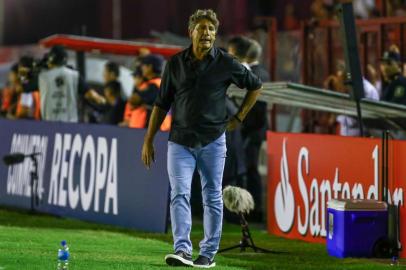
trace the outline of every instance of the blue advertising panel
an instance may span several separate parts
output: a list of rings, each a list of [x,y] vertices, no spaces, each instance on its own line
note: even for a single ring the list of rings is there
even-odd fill
[[[33,188],[40,203],[34,207],[36,211],[100,223],[109,224],[153,232],[164,232],[166,228],[169,192],[169,184],[166,166],[167,133],[158,133],[154,141],[156,159],[151,169],[147,170],[141,160],[141,151],[145,130],[114,127],[114,126],[49,122],[0,120],[0,158],[8,154],[19,152],[26,154],[37,153],[38,167],[38,184]],[[1,161],[0,168],[0,205],[4,205],[29,209],[31,205],[31,175],[34,170],[34,164],[30,158],[26,158],[22,163],[7,166]]]

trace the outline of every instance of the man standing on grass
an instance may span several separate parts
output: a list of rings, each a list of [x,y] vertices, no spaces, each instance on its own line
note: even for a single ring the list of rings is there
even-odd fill
[[[166,256],[165,260],[168,265],[177,266],[191,266],[203,268],[215,267],[214,257],[218,249],[221,235],[223,210],[222,191],[222,177],[226,155],[225,130],[232,130],[240,124],[256,101],[262,87],[260,79],[227,53],[213,46],[215,40],[219,22],[215,13],[211,10],[198,10],[189,18],[189,33],[192,43],[190,47],[175,55],[168,62],[164,72],[160,91],[152,112],[142,151],[142,160],[148,169],[154,160],[153,139],[163,120],[168,110],[172,107],[172,126],[169,137],[167,159],[171,193],[170,210],[175,253]],[[204,238],[200,243],[200,250],[199,257],[192,262],[192,244],[190,239],[191,223],[190,197],[192,176],[196,167],[201,177],[202,192],[204,212]],[[231,83],[248,90],[245,98],[238,112],[230,120],[227,116],[225,102],[227,89]]]

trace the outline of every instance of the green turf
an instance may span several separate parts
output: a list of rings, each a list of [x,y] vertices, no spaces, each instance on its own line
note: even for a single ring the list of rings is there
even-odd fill
[[[45,215],[30,215],[25,212],[0,209],[0,270],[51,269],[56,269],[56,255],[59,243],[63,239],[67,240],[71,251],[70,270],[81,269],[92,270],[107,269],[174,269],[165,265],[163,258],[165,254],[171,252],[171,234],[159,234],[145,233],[94,224],[68,219],[57,218]],[[265,231],[255,228],[251,231],[257,245],[277,251],[284,252],[280,254],[258,254],[250,252],[233,251],[216,256],[217,270],[259,269],[393,269],[387,260],[377,262],[373,260],[361,259],[336,259],[328,256],[323,245],[290,240],[268,235]],[[240,229],[237,225],[224,224],[221,246],[225,247],[238,243],[240,236]],[[195,222],[192,233],[193,246],[198,247],[198,242],[202,236],[202,227],[201,222]]]

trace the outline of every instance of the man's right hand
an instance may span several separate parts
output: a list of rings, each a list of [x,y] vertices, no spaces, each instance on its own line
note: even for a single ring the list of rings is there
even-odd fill
[[[154,137],[165,117],[166,113],[167,112],[163,110],[156,106],[154,106],[153,109],[150,119],[148,129],[146,134],[144,138],[144,143],[142,149],[142,160],[145,166],[149,169],[151,166],[153,162],[155,162],[153,142]]]
[[[227,124],[226,129],[228,131],[232,131],[236,129],[241,123],[242,122],[240,122],[234,117],[232,117]]]
[[[101,95],[94,90],[95,89],[89,89],[85,94],[85,99],[89,100],[97,104],[104,104],[106,103],[106,99]]]
[[[146,166],[149,170],[153,162],[155,162],[154,153],[154,149],[152,141],[145,140],[142,149],[142,160],[145,166]]]

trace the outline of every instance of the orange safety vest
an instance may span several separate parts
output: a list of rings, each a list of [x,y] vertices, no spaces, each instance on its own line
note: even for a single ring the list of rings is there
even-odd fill
[[[147,121],[148,117],[148,111],[146,107],[142,105],[134,109],[127,101],[124,114],[124,119],[128,124],[129,128],[146,128]],[[149,84],[155,84],[159,89],[161,82],[161,78],[155,78],[143,83],[142,83],[138,89],[141,91],[145,91]],[[170,130],[171,122],[171,116],[168,114],[164,120],[160,128],[162,131],[166,131]]]
[[[33,100],[33,106],[31,109],[30,115],[32,118],[36,120],[40,120],[41,119],[40,108],[40,96],[39,91],[34,91],[30,94],[32,94]],[[21,116],[22,111],[21,98],[21,94],[18,98],[18,100],[16,108],[16,115],[18,118],[20,114]]]
[[[1,110],[3,111],[7,111],[11,105],[14,93],[15,93],[14,89],[9,87],[4,87],[1,93]]]

